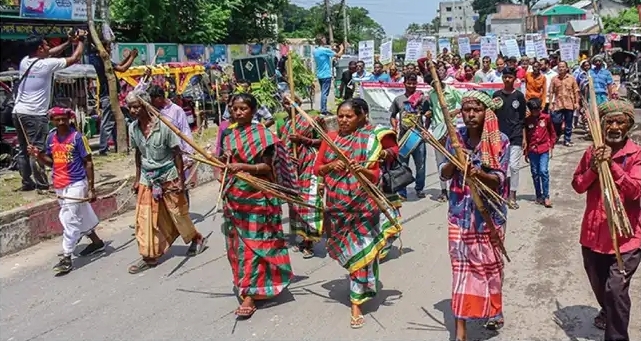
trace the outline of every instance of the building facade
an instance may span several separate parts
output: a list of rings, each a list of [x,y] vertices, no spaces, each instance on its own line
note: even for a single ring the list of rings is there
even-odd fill
[[[474,33],[474,25],[480,16],[473,9],[471,0],[464,0],[462,1],[445,1],[439,3],[439,17],[440,21],[439,36],[451,38],[464,34]]]
[[[497,35],[515,35],[520,36],[526,34],[526,24],[525,19],[527,16],[527,7],[523,5],[509,4],[498,4],[496,13],[487,16],[486,23],[486,32]]]

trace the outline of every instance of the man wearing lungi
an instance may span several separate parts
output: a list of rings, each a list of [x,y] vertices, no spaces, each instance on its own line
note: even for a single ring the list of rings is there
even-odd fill
[[[149,113],[139,98],[151,103],[150,95],[140,90],[128,93],[126,100],[131,116],[136,120],[129,125],[130,145],[135,149],[136,177],[133,189],[138,195],[135,219],[135,233],[142,260],[128,268],[129,273],[136,274],[156,266],[160,257],[165,253],[180,235],[185,243],[191,243],[186,255],[194,256],[205,250],[206,239],[196,229],[189,216],[189,209],[185,191],[185,177],[182,154],[180,147],[180,138],[167,126]]]
[[[611,100],[599,105],[599,111],[605,144],[602,148],[590,147],[584,154],[574,174],[572,185],[576,192],[580,194],[586,193],[586,206],[581,228],[580,241],[582,247],[583,263],[591,286],[601,310],[594,320],[594,325],[598,328],[605,330],[605,341],[630,341],[628,331],[631,309],[631,299],[629,294],[630,282],[641,261],[641,147],[628,137],[628,132],[634,124],[634,106],[627,101]],[[621,272],[618,267],[599,180],[597,169],[599,162],[607,160],[620,197],[623,203],[634,235],[629,238],[617,237],[622,260],[625,271]]]
[[[90,237],[91,243],[80,252],[79,256],[88,256],[104,250],[105,244],[96,234],[95,229],[99,221],[89,202],[95,201],[96,197],[94,185],[94,172],[91,151],[87,139],[70,125],[70,121],[74,116],[73,112],[69,109],[54,107],[49,112],[50,119],[55,128],[49,132],[44,152],[31,145],[28,148],[30,154],[38,158],[40,162],[52,168],[52,174],[53,186],[57,194],[60,207],[59,218],[63,227],[62,256],[53,269],[56,275],[63,275],[68,273],[73,269],[71,256],[80,239],[84,236]]]

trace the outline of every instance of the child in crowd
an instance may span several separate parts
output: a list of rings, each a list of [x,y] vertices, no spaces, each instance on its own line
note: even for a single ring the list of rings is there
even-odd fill
[[[528,149],[524,152],[526,162],[530,163],[536,197],[536,202],[543,205],[548,208],[552,207],[549,195],[549,159],[552,158],[553,149],[556,139],[556,133],[550,115],[542,112],[542,101],[538,98],[532,98],[527,103],[530,114],[525,121],[526,136]]]

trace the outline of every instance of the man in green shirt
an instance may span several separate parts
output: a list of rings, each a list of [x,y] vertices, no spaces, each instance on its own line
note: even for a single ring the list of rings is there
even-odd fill
[[[444,145],[447,137],[447,127],[445,123],[445,119],[442,108],[438,99],[437,92],[432,89],[429,93],[429,105],[431,112],[428,116],[429,128],[430,133]],[[456,110],[461,108],[462,93],[453,87],[443,82],[447,75],[447,68],[442,65],[437,68],[437,72],[448,108],[450,115]],[[438,201],[444,202],[448,200],[447,182],[440,181],[441,191]],[[445,156],[435,149],[436,168],[440,164],[445,161]]]
[[[189,215],[189,207],[185,193],[185,175],[183,167],[183,157],[180,147],[180,139],[170,128],[148,112],[143,102],[150,103],[150,96],[145,92],[138,89],[128,94],[126,100],[131,116],[136,120],[129,125],[130,144],[135,151],[136,174],[133,190],[138,194],[135,218],[135,234],[142,260],[128,268],[129,273],[136,274],[156,266],[160,258],[171,246],[178,237],[182,237],[185,243],[191,243],[186,255],[191,256],[201,253],[205,249],[206,239],[196,229]]]

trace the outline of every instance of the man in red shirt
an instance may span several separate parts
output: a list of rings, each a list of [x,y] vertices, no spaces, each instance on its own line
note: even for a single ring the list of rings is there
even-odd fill
[[[538,98],[534,98],[527,101],[527,106],[530,111],[531,115],[525,119],[525,125],[527,148],[524,152],[526,162],[529,162],[534,184],[536,197],[536,203],[545,205],[548,209],[552,207],[549,195],[549,160],[552,156],[554,144],[556,140],[556,135],[553,124],[549,115],[541,112],[542,108],[542,101]]]
[[[629,294],[630,282],[641,261],[641,147],[628,138],[628,133],[634,122],[634,108],[628,101],[611,100],[598,107],[604,134],[605,146],[597,149],[590,147],[584,154],[574,174],[572,185],[578,194],[586,193],[586,207],[581,228],[580,240],[585,268],[593,291],[601,308],[599,315],[594,320],[595,326],[605,330],[605,341],[629,341],[628,327],[630,319],[631,301]],[[633,236],[629,238],[617,237],[625,271],[622,273],[618,268],[613,243],[608,224],[597,173],[597,166],[602,160],[607,160],[620,197],[633,230]]]

